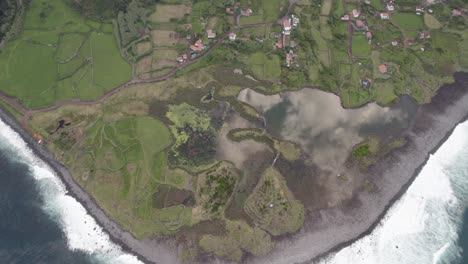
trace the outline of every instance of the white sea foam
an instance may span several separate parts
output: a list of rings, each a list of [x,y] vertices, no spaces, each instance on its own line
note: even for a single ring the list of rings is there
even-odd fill
[[[322,264],[412,264],[432,264],[453,263],[460,255],[461,249],[457,247],[458,234],[464,208],[468,206],[468,121],[457,127],[449,138],[429,160],[408,190],[399,201],[395,203],[372,233],[318,263]]]
[[[0,142],[10,154],[16,156],[18,161],[28,165],[32,175],[37,181],[44,200],[43,210],[49,214],[51,218],[60,224],[66,236],[69,248],[72,250],[80,250],[86,252],[91,255],[101,263],[126,264],[141,263],[135,256],[124,253],[119,245],[114,244],[103,230],[87,212],[85,208],[75,199],[68,194],[63,183],[50,167],[34,155],[32,151],[17,133],[13,130],[0,119]]]

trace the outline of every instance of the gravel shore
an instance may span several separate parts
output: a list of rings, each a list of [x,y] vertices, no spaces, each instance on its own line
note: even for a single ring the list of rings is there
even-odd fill
[[[122,230],[116,222],[106,215],[106,213],[99,207],[91,196],[75,182],[68,170],[61,164],[47,151],[43,145],[37,143],[19,124],[13,117],[0,108],[0,119],[17,132],[39,158],[49,165],[61,179],[66,186],[68,192],[84,206],[88,212],[110,236],[113,242],[120,245],[123,249],[130,252],[138,257],[138,259],[146,263],[178,263],[177,256],[174,249],[162,243],[159,243],[155,240],[139,240],[135,238],[128,232]]]
[[[455,73],[456,83],[444,85],[433,99],[431,103],[420,107],[411,126],[403,135],[408,143],[402,148],[392,151],[375,165],[368,170],[369,179],[378,187],[377,193],[360,192],[355,195],[355,199],[348,204],[337,208],[320,210],[306,220],[305,225],[299,233],[278,243],[275,251],[263,258],[252,258],[247,260],[248,263],[308,263],[317,261],[330,253],[334,252],[371,233],[393,203],[403,195],[416,177],[429,158],[446,140],[451,134],[457,125],[468,119],[468,73]]]
[[[370,168],[368,173],[371,180],[378,188],[378,192],[374,193],[361,192],[356,194],[355,199],[350,203],[342,207],[317,211],[308,219],[299,233],[295,235],[278,242],[276,250],[264,258],[247,258],[246,263],[293,263],[308,262],[319,259],[329,253],[337,250],[370,233],[384,215],[387,210],[407,189],[427,161],[430,154],[435,152],[459,123],[467,119],[468,115],[468,73],[456,73],[456,83],[447,85],[441,88],[431,104],[425,105],[420,108],[412,125],[404,134],[408,143],[402,148],[391,152],[374,166]],[[34,153],[55,170],[65,184],[70,194],[78,200],[107,232],[114,242],[136,255],[141,260],[147,263],[178,263],[176,249],[155,240],[138,240],[129,233],[120,229],[119,225],[106,215],[104,211],[95,203],[94,199],[75,182],[69,172],[41,145],[35,142],[27,132],[10,116],[0,108],[0,118],[22,136]]]

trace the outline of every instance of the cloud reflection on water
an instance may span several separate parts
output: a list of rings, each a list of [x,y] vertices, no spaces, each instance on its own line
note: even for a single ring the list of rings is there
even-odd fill
[[[398,108],[381,107],[375,104],[370,104],[357,109],[342,109],[339,98],[335,95],[312,89],[304,89],[300,91],[284,93],[280,95],[265,96],[250,89],[244,89],[239,95],[238,99],[255,107],[259,112],[264,114],[267,121],[267,128],[270,133],[299,143],[317,165],[322,169],[339,172],[343,167],[345,161],[353,146],[364,140],[366,136],[360,132],[363,127],[374,126],[384,126],[389,123],[400,127],[407,123],[408,114]]]

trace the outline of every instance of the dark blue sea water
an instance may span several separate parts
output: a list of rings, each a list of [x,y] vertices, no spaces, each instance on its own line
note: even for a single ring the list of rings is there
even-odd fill
[[[112,243],[109,238],[80,204],[70,196],[57,176],[41,161],[37,159],[15,132],[0,121],[0,264],[33,263],[85,263],[106,263],[127,264],[140,263],[136,257],[122,251],[120,247]],[[320,263],[348,264],[468,264],[468,121],[457,127],[453,134],[431,158],[403,197],[392,207],[376,229],[368,236],[361,239]]]
[[[120,246],[113,243],[108,236],[79,202],[68,194],[62,182],[46,164],[35,156],[19,136],[0,120],[0,264],[72,264],[76,263],[83,264],[142,264],[136,257],[130,254],[123,252]]]
[[[46,214],[43,209],[44,205],[44,201],[41,195],[38,187],[38,183],[31,174],[28,165],[19,162],[7,152],[0,147],[0,263],[16,263],[20,264],[43,263],[48,263],[52,264],[57,263],[94,263],[89,255],[79,250],[71,251],[67,245],[67,239],[60,225],[51,219],[50,215]]]

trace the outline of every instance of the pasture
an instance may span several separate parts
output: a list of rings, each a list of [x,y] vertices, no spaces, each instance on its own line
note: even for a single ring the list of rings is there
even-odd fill
[[[169,5],[171,4],[157,4],[156,7],[156,11],[152,14],[150,15],[149,19],[150,21],[159,23],[170,22],[175,19],[175,20],[183,18],[185,15],[189,15],[190,14],[192,10],[192,6],[189,4]]]
[[[401,12],[394,14],[391,16],[391,20],[404,30],[409,30],[413,31],[415,30],[419,30],[423,28],[423,19],[419,16],[413,13],[404,13]]]
[[[258,78],[262,80],[273,81],[277,80],[281,74],[281,70],[279,57],[276,55],[267,55],[263,53],[255,53],[250,56],[249,61],[250,68],[254,75]]]
[[[151,35],[153,42],[155,46],[173,46],[177,44],[178,40],[178,33],[174,31],[170,30],[153,30],[152,32],[151,30]]]
[[[19,37],[5,46],[0,54],[0,90],[20,101],[27,108],[34,109],[46,107],[63,100],[74,99],[93,100],[99,98],[105,92],[129,80],[131,76],[131,66],[122,59],[112,32],[106,33],[102,32],[101,28],[109,29],[110,25],[91,21],[86,21],[77,13],[66,5],[64,0],[52,0],[47,2],[32,1],[25,18],[24,25],[25,29]]]
[[[357,34],[359,35],[354,35],[352,41],[352,48],[353,56],[358,56],[362,57],[367,56],[370,54],[371,50],[371,48],[365,35],[361,34]]]

